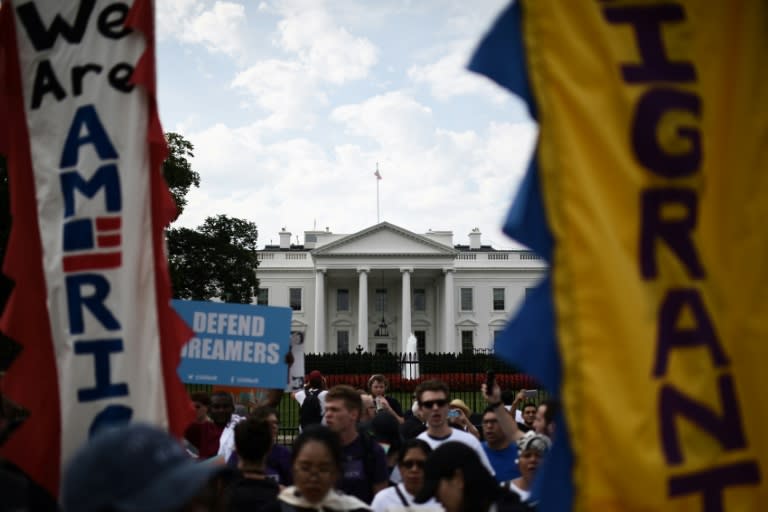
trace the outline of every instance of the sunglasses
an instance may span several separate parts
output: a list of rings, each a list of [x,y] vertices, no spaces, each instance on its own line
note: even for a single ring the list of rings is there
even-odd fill
[[[406,469],[411,469],[415,467],[419,469],[423,469],[425,464],[425,462],[421,460],[405,460],[401,462],[401,466],[405,468]]]
[[[428,408],[426,409],[431,409],[436,405],[439,407],[444,407],[450,402],[446,399],[438,399],[436,400],[431,400],[423,401],[419,404],[423,407]]]

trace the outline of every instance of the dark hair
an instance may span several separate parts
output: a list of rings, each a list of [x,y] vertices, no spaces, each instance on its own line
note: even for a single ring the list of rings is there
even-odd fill
[[[512,405],[514,401],[516,395],[514,391],[512,390],[504,390],[501,394],[501,401],[506,405]]]
[[[400,465],[403,461],[406,455],[406,453],[412,449],[421,449],[427,457],[433,451],[429,444],[421,439],[415,438],[411,438],[404,441],[398,455],[397,464]]]
[[[294,465],[302,448],[309,442],[319,442],[325,445],[331,455],[331,460],[334,464],[337,472],[341,473],[343,465],[343,458],[341,442],[339,436],[325,425],[315,424],[304,428],[294,441],[291,460]]]
[[[531,407],[538,408],[538,407],[534,402],[530,401],[525,403],[524,403],[522,407],[522,411],[524,411],[527,407]]]
[[[209,394],[203,391],[199,391],[191,394],[190,397],[193,402],[197,402],[207,407],[211,405],[211,400]]]
[[[268,420],[269,416],[274,415],[279,421],[279,415],[277,409],[266,405],[264,406],[260,406],[255,408],[251,413],[251,417],[263,420]]]
[[[441,391],[445,393],[447,400],[450,400],[450,394],[448,385],[443,381],[434,379],[432,380],[428,380],[423,382],[416,387],[416,395],[417,399],[421,404],[421,398],[422,394],[426,391]]]
[[[226,391],[216,391],[210,395],[211,400],[215,398],[226,398],[232,405],[234,408],[234,399],[231,393],[230,393]]]
[[[258,418],[250,417],[236,424],[234,431],[234,438],[236,450],[242,461],[259,462],[270,452],[272,445],[272,433],[271,426],[264,419]]]
[[[558,400],[552,399],[548,399],[539,404],[546,406],[544,417],[546,425],[550,425],[554,422],[560,411],[560,404]]]
[[[367,388],[370,392],[373,382],[379,382],[383,383],[385,387],[385,391],[389,389],[389,384],[387,378],[382,374],[373,374],[369,379],[367,384]]]
[[[448,441],[435,448],[428,458],[425,467],[425,484],[419,496],[427,490],[430,497],[435,495],[440,480],[453,477],[458,470],[462,471],[464,483],[462,511],[487,511],[502,491],[499,485],[487,467],[482,463],[477,451],[465,444],[455,441]]]
[[[352,410],[358,410],[358,417],[362,416],[363,410],[362,398],[356,389],[347,385],[336,385],[329,390],[325,397],[326,402],[334,400],[342,400],[346,408]]]

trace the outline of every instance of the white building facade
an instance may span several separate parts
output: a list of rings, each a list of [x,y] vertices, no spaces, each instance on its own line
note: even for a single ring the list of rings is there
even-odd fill
[[[498,250],[482,245],[480,232],[473,229],[467,245],[454,245],[452,232],[434,231],[419,235],[385,221],[353,234],[342,235],[324,231],[306,231],[303,245],[291,245],[291,233],[282,230],[279,245],[269,245],[259,252],[259,265],[256,271],[260,290],[258,304],[292,307],[292,331],[303,333],[306,353],[349,352],[360,350],[375,352],[404,352],[409,336],[415,335],[419,352],[454,352],[493,348],[494,339],[524,298],[527,290],[534,287],[546,271],[546,263],[530,251]]]

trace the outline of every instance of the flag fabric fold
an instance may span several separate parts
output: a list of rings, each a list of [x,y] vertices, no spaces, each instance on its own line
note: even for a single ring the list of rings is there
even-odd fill
[[[768,18],[768,5],[758,0],[706,5],[696,1],[563,3],[550,0],[524,0],[508,6],[480,44],[469,66],[524,98],[540,127],[536,153],[506,220],[504,232],[535,250],[550,263],[549,275],[528,297],[496,345],[496,352],[534,376],[562,401],[564,414],[559,421],[553,450],[534,487],[540,510],[760,510],[768,495],[765,472],[768,464],[768,401],[760,391],[762,364],[768,354],[768,303],[766,299],[768,236],[761,227],[768,210],[767,172],[768,93],[763,85],[768,75],[760,59],[768,48],[768,36],[762,22]]]
[[[4,378],[4,392],[31,413],[2,448],[2,454],[56,496],[62,469],[71,454],[95,431],[115,422],[142,421],[168,428],[179,436],[192,414],[189,399],[175,372],[183,345],[192,333],[170,306],[170,284],[163,244],[163,228],[174,218],[175,208],[160,171],[167,149],[157,113],[154,77],[154,10],[151,0],[124,3],[66,2],[50,1],[33,2],[5,1],[0,8],[0,111],[8,111],[8,129],[1,132],[0,148],[7,151],[13,224],[3,271],[15,281],[15,287],[0,321],[0,329],[23,347]]]

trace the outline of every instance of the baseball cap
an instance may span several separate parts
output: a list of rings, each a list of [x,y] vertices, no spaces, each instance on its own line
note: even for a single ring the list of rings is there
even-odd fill
[[[450,441],[440,445],[428,456],[425,466],[424,486],[415,496],[416,503],[424,503],[434,497],[441,479],[452,477],[457,469],[462,469],[466,488],[472,487],[492,496],[498,489],[498,484],[490,472],[482,463],[476,451],[472,448],[460,442]]]
[[[318,388],[322,387],[322,375],[320,371],[316,370],[312,370],[308,376],[308,381],[310,386],[314,388]]]
[[[113,428],[107,428],[97,433],[78,450],[66,466],[62,483],[61,498],[63,512],[94,512],[107,509],[119,512],[164,512],[178,509],[199,493],[213,476],[229,471],[226,465],[209,462],[197,462],[188,455],[180,443],[166,432],[151,425],[136,423]]]

